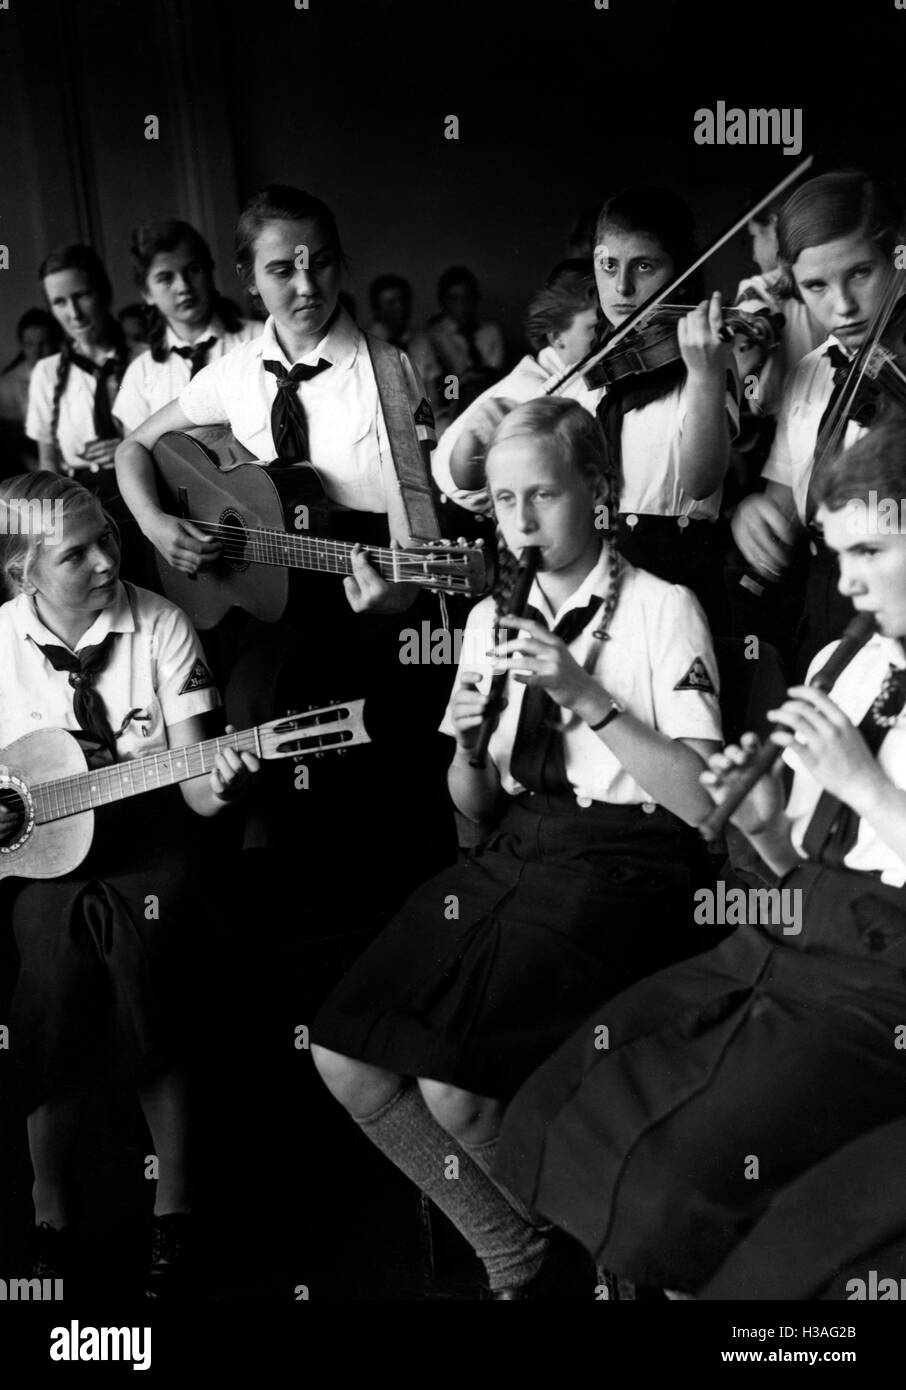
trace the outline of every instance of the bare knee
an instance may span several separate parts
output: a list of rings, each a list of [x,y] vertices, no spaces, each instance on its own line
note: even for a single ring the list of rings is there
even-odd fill
[[[468,1144],[481,1144],[495,1137],[500,1125],[500,1103],[494,1099],[480,1096],[451,1085],[421,1078],[418,1083],[426,1106],[439,1124],[456,1139]]]
[[[397,1075],[358,1060],[347,1057],[312,1043],[311,1053],[314,1064],[329,1091],[354,1117],[361,1118],[374,1113],[390,1100],[400,1088],[400,1079]]]

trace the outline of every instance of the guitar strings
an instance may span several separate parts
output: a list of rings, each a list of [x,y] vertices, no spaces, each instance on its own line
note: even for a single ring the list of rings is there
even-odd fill
[[[249,532],[237,527],[214,523],[191,521],[222,542],[221,558],[250,561],[256,551],[265,550],[264,563],[286,564],[286,553],[301,549],[307,557],[323,561],[326,569],[341,573],[351,573],[350,544],[327,537],[294,536],[283,531],[258,528]],[[416,578],[434,572],[440,580],[453,578],[456,571],[468,571],[468,563],[463,554],[464,547],[438,547],[436,552],[414,554],[402,549],[365,546],[365,554],[369,560],[387,568],[392,576],[399,574]],[[305,566],[317,571],[321,565]],[[448,574],[438,574],[445,569]]]

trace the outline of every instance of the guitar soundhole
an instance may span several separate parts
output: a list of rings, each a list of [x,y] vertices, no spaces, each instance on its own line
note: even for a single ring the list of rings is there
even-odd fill
[[[230,569],[237,573],[243,572],[249,568],[249,562],[244,558],[247,541],[244,519],[238,512],[232,509],[227,509],[220,515],[219,526],[234,529],[235,535],[221,535],[223,547],[222,561],[228,565]]]
[[[27,837],[32,827],[31,812],[24,786],[12,778],[4,778],[0,785],[0,854],[9,853],[19,848]]]

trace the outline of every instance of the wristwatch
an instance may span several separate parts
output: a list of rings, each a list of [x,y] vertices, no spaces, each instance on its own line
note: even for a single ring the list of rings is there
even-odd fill
[[[597,732],[604,728],[616,718],[625,712],[625,706],[611,696],[610,699],[610,707],[602,719],[595,723],[587,725],[591,731]]]

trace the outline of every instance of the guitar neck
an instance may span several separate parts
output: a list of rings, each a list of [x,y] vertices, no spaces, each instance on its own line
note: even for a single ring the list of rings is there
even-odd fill
[[[237,535],[237,528],[201,521],[193,520],[193,524],[223,542],[228,554],[231,545],[241,544],[243,561],[341,575],[352,575],[352,544],[327,537],[294,535],[280,530],[246,529]],[[431,558],[388,547],[364,546],[369,562],[388,582],[427,582],[433,578]]]
[[[108,805],[130,797],[196,778],[211,771],[220,752],[226,747],[262,755],[258,730],[253,728],[194,744],[166,750],[160,753],[41,783],[32,788],[36,823],[44,824]]]

